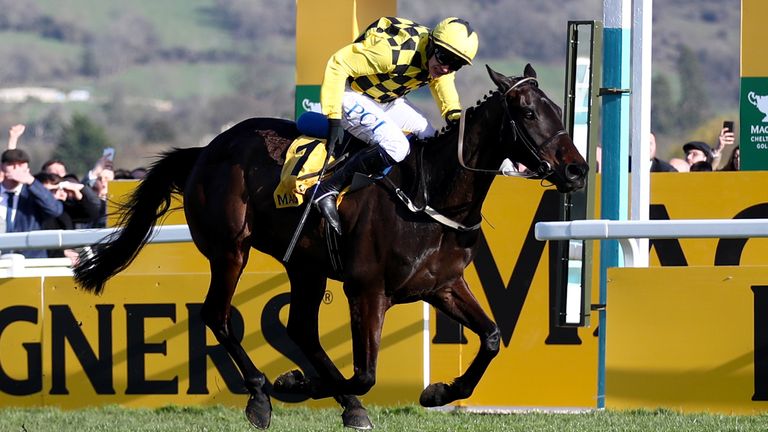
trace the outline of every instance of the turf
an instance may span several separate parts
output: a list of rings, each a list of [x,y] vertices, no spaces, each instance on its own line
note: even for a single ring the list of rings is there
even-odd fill
[[[593,432],[628,431],[714,431],[768,431],[768,414],[748,416],[730,416],[711,414],[684,414],[667,410],[599,411],[571,414],[557,414],[538,412],[510,414],[483,414],[458,411],[432,411],[413,406],[391,408],[371,407],[369,413],[377,431],[514,431]],[[114,406],[68,411],[52,408],[0,408],[0,430],[17,432],[54,431],[58,432],[133,431],[181,432],[186,431],[254,431],[239,409],[219,406],[202,408],[170,406],[156,409],[131,409]],[[270,431],[314,431],[343,430],[339,409],[312,409],[299,406],[281,406],[275,406]]]

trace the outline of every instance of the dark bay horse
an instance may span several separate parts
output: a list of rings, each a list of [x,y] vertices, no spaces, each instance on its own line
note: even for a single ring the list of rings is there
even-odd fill
[[[339,254],[329,253],[325,223],[313,210],[290,260],[283,263],[290,282],[291,300],[287,331],[315,369],[311,377],[294,370],[275,379],[272,390],[299,393],[315,398],[333,397],[342,405],[344,426],[366,429],[372,426],[359,398],[374,386],[381,333],[386,311],[395,304],[424,300],[480,336],[480,350],[464,374],[447,383],[433,383],[424,390],[419,401],[424,407],[439,406],[470,396],[499,348],[500,332],[475,299],[462,274],[473,258],[478,240],[482,206],[499,166],[506,158],[530,168],[533,178],[553,184],[561,193],[583,188],[588,166],[563,128],[560,109],[539,89],[534,69],[528,64],[522,77],[507,77],[487,68],[497,89],[463,114],[462,124],[448,128],[422,143],[415,143],[410,155],[377,184],[346,195],[339,208],[344,234],[337,239]],[[185,214],[194,243],[210,263],[211,280],[201,317],[238,366],[250,395],[245,412],[254,427],[267,428],[271,420],[270,382],[254,364],[232,332],[230,321],[231,300],[252,247],[281,260],[304,208],[276,209],[273,199],[287,145],[300,134],[292,121],[268,118],[247,119],[219,135],[207,147],[170,150],[157,160],[124,207],[119,233],[104,241],[93,256],[83,258],[75,269],[75,280],[85,290],[101,293],[107,280],[128,266],[148,240],[153,226],[168,211],[172,194],[183,194]],[[350,310],[354,374],[346,379],[327,356],[318,338],[318,313],[328,277],[342,281]],[[428,205],[443,223],[422,212],[410,212],[393,191],[393,184],[409,193],[416,207]],[[341,263],[340,269],[332,268],[332,258]]]

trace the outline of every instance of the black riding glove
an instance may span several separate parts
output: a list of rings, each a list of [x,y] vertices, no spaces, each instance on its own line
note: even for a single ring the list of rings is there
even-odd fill
[[[328,119],[329,131],[326,146],[327,152],[332,155],[337,145],[337,144],[341,144],[344,134],[344,130],[341,124],[341,119]]]

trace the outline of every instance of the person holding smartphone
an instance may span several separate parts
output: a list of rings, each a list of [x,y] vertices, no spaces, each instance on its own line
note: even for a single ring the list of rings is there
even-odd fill
[[[712,150],[713,156],[713,166],[717,166],[721,156],[722,152],[726,146],[731,146],[735,143],[734,122],[728,120],[723,122],[723,126],[720,132],[718,139],[718,144],[716,148]]]
[[[713,171],[718,167],[722,153],[726,146],[732,146],[735,144],[734,121],[725,121],[718,137],[718,143],[716,147],[712,148],[707,144],[701,141],[692,141],[683,145],[684,159],[674,158],[669,161],[672,166],[679,172],[698,171]],[[695,169],[691,169],[695,163],[702,163]],[[702,170],[702,164],[707,166]]]

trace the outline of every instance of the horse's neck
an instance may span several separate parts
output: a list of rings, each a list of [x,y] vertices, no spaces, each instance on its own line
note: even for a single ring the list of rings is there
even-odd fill
[[[423,176],[426,184],[428,204],[434,208],[445,212],[456,220],[479,218],[480,209],[493,180],[492,174],[474,172],[461,166],[458,159],[459,126],[454,127],[428,142],[423,150],[423,163],[420,163],[418,153],[422,149],[415,149],[409,157],[408,165],[411,169],[410,181],[417,181]],[[497,169],[501,162],[494,163],[500,153],[498,148],[502,114],[499,99],[500,95],[496,93],[467,113],[463,140],[463,156],[466,166],[484,169]],[[474,224],[480,220],[466,222]]]

